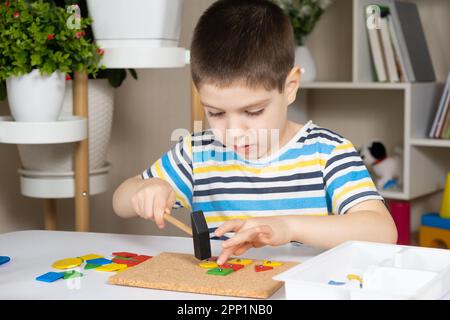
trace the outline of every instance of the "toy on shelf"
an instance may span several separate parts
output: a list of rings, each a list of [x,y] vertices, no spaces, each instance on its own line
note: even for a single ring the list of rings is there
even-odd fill
[[[397,229],[398,236],[397,240],[397,244],[404,245],[410,245],[410,202],[406,201],[389,200],[388,204],[389,206],[389,210],[391,214]]]
[[[402,182],[402,149],[398,147],[394,149],[396,153],[392,156],[388,156],[385,145],[380,141],[372,141],[372,142],[359,148],[359,152],[367,168],[375,174],[377,188],[381,190],[397,190],[401,188]]]
[[[440,210],[440,217],[450,219],[450,171],[447,175],[446,182],[443,194],[442,203]]]
[[[420,227],[419,245],[425,247],[443,248],[450,249],[450,219],[445,218],[441,218],[438,213],[429,213],[422,216],[422,224]]]
[[[450,249],[450,171],[447,175],[445,187],[443,194],[442,204],[439,213],[429,213],[422,216],[422,224],[420,227],[420,246],[430,247],[434,247]]]

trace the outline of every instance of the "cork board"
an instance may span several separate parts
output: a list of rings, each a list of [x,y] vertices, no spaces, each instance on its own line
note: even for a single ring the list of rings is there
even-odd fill
[[[248,265],[241,269],[226,276],[219,276],[206,274],[207,270],[198,266],[199,262],[193,255],[176,253],[162,253],[138,265],[110,277],[108,281],[110,284],[176,291],[204,294],[264,299],[269,297],[283,286],[283,282],[278,281],[271,279],[276,275],[285,271],[299,263],[279,261],[283,264],[271,270],[256,273],[254,268],[255,264],[262,264],[263,260],[253,260],[252,264]]]

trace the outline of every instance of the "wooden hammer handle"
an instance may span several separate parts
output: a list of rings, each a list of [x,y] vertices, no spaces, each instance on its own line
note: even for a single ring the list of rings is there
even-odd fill
[[[188,226],[182,222],[175,218],[169,214],[165,213],[167,214],[164,214],[164,219],[176,227],[190,235],[192,238],[192,229]],[[166,212],[168,211],[167,209]]]

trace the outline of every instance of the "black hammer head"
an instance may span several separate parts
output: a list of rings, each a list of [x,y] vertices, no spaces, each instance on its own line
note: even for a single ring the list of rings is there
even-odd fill
[[[203,260],[211,257],[210,237],[208,227],[204,215],[202,211],[196,211],[191,213],[191,222],[193,241],[195,256],[198,260]]]

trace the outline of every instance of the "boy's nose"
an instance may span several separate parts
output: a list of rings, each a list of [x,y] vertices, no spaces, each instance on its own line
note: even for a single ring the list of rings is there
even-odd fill
[[[232,126],[228,126],[226,130],[226,136],[228,141],[233,142],[237,142],[244,139],[243,138],[246,136],[246,129],[241,127]]]
[[[244,122],[237,120],[229,120],[226,127],[226,132],[228,137],[235,139],[245,136],[246,132],[248,129]]]

